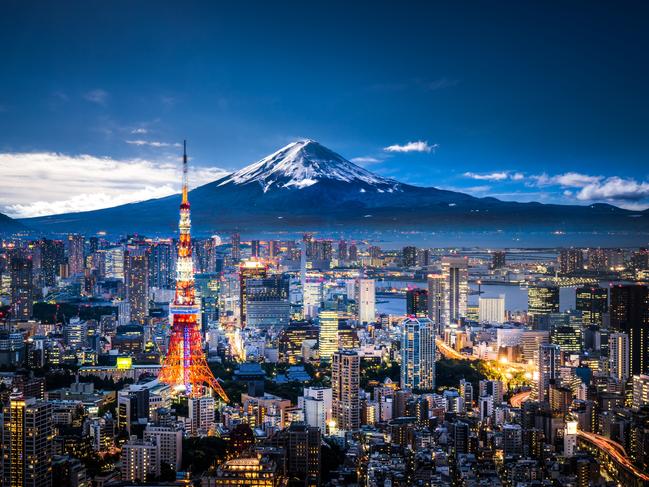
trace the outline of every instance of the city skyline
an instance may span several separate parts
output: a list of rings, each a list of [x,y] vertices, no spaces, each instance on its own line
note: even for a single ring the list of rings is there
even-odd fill
[[[5,62],[5,75],[0,82],[0,166],[5,182],[0,211],[16,218],[112,206],[178,192],[176,160],[181,140],[189,137],[197,171],[191,178],[195,187],[255,161],[294,140],[313,138],[373,172],[405,182],[509,200],[585,204],[604,201],[633,210],[649,207],[645,144],[648,68],[636,60],[647,37],[641,21],[648,8],[640,3],[629,3],[626,9],[577,2],[561,7],[507,4],[484,11],[468,5],[418,4],[393,9],[384,3],[374,4],[371,10],[331,3],[329,7],[255,4],[256,17],[235,7],[195,3],[181,10],[165,4],[156,6],[122,4],[31,8],[11,2],[3,5],[0,38],[9,48]],[[329,35],[331,25],[340,25],[336,35]]]

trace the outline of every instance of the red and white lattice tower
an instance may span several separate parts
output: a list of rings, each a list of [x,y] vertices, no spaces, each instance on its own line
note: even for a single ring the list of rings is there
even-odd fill
[[[184,142],[182,196],[180,209],[178,253],[176,267],[176,289],[174,301],[169,307],[173,320],[168,351],[159,375],[159,380],[171,386],[176,392],[192,397],[199,397],[206,394],[209,387],[227,402],[228,397],[209,368],[202,346],[202,337],[198,322],[199,307],[195,297],[194,273],[192,256],[190,206],[188,199],[188,165],[186,151],[186,144]]]

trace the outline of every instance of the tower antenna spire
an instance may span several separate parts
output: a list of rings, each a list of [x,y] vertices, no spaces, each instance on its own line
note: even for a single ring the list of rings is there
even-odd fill
[[[188,204],[188,164],[186,148],[186,139],[183,142],[183,164],[182,187],[182,204]]]

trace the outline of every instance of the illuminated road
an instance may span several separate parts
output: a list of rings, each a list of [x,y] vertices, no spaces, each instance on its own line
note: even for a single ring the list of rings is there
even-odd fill
[[[510,404],[512,407],[519,408],[521,407],[522,403],[528,400],[531,394],[531,391],[524,391],[513,395],[510,399]]]
[[[464,355],[458,352],[445,343],[442,339],[436,337],[436,345],[441,354],[445,356],[446,358],[464,360],[477,360],[477,357],[469,356]]]
[[[605,452],[612,458],[622,467],[627,470],[640,479],[645,482],[649,482],[649,475],[648,475],[634,466],[628,458],[624,449],[620,444],[607,438],[596,434],[580,431],[578,431],[578,436],[581,438],[586,440],[601,450]]]

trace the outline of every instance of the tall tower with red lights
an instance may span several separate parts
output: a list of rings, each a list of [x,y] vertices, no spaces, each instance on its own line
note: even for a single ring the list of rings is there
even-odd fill
[[[195,297],[194,272],[192,256],[190,206],[188,199],[188,164],[186,152],[186,143],[184,143],[183,164],[182,197],[180,209],[178,253],[176,267],[176,289],[174,301],[170,306],[172,318],[172,328],[168,351],[159,375],[159,380],[171,386],[176,392],[192,397],[204,396],[209,387],[227,402],[227,396],[209,368],[202,346],[202,338],[198,323],[198,316],[200,309]]]

